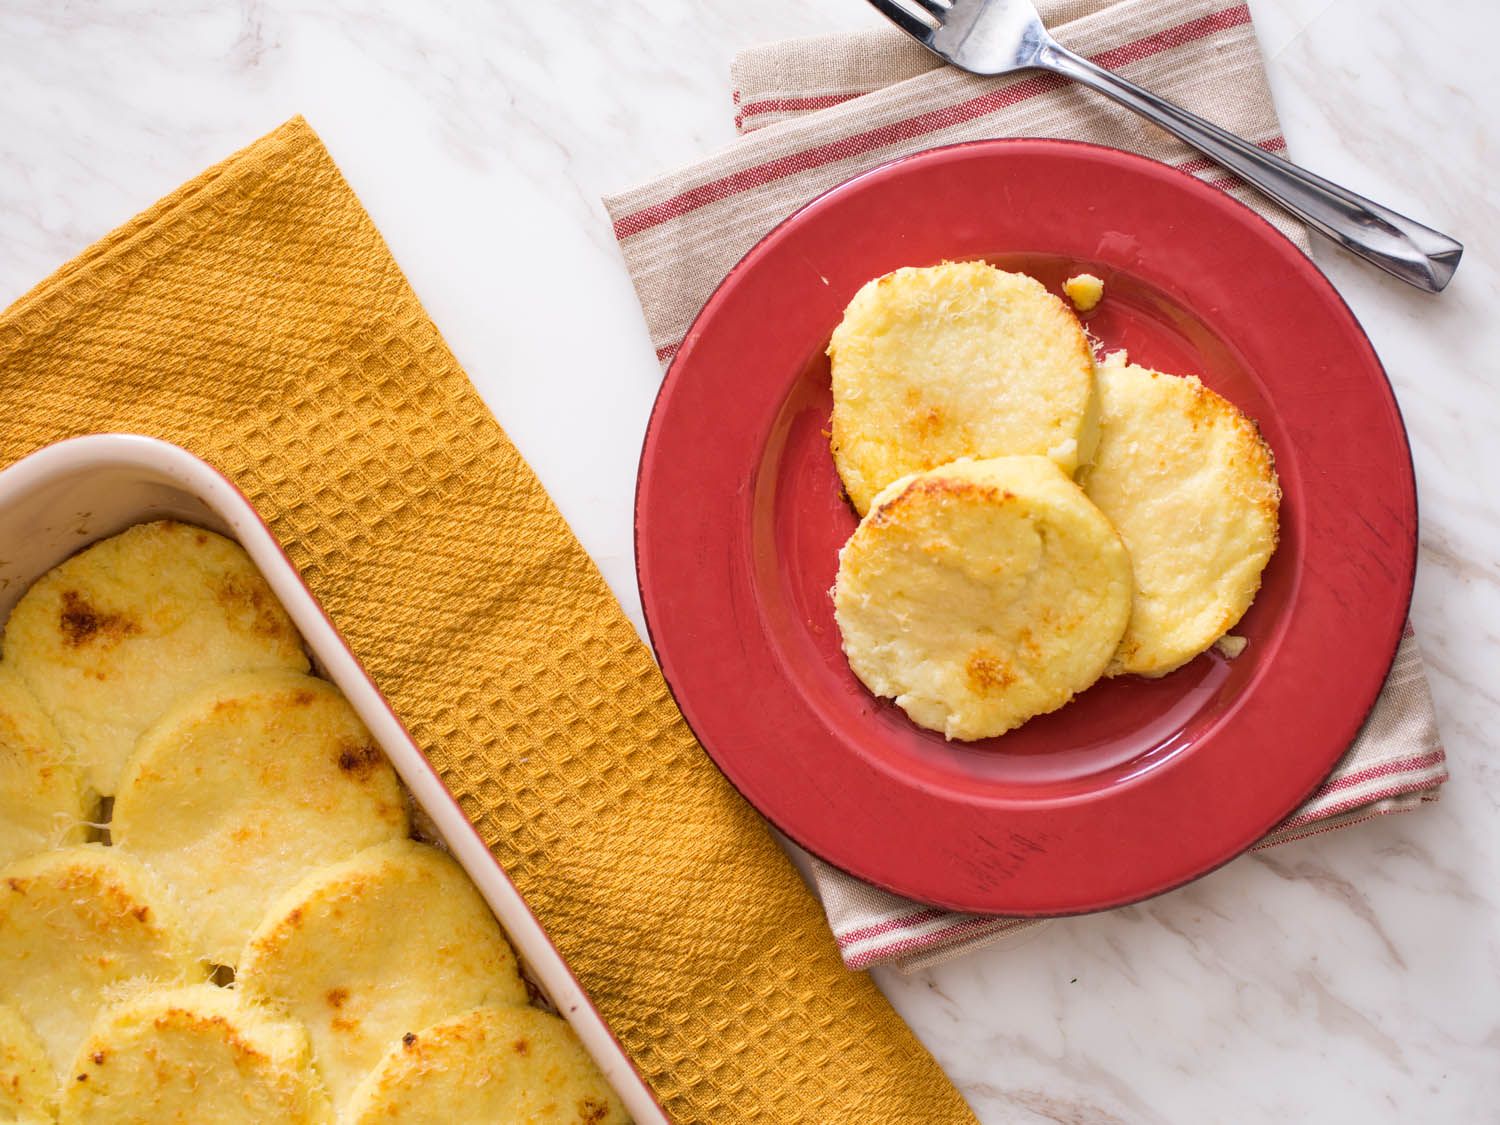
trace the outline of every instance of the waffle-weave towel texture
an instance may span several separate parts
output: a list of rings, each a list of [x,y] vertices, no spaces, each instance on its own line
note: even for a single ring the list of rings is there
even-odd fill
[[[743,138],[717,155],[605,200],[660,360],[669,362],[698,309],[721,278],[764,233],[802,204],[852,175],[905,154],[942,144],[1001,136],[1058,136],[1136,151],[1191,172],[1252,207],[1307,252],[1307,232],[1286,213],[1174,138],[1094,93],[1044,74],[982,79],[946,67],[898,31],[879,30],[770,44],[745,51],[733,63],[735,123]],[[1062,43],[1276,153],[1285,149],[1246,4],[1211,0],[1040,0],[1039,10]],[[1327,783],[1262,842],[1268,846],[1433,801],[1447,774],[1419,649],[1408,630],[1376,710]],[[890,962],[911,971],[1035,928],[1034,921],[950,912],[901,899],[806,855],[801,864],[817,888],[846,964],[855,969]]]
[[[534,476],[486,409],[405,281],[375,228],[311,129],[299,119],[202,175],[65,266],[0,317],[0,386],[8,409],[0,428],[0,462],[8,463],[54,440],[93,431],[135,431],[177,442],[213,463],[248,493],[334,621],[455,794],[677,1122],[973,1122],[961,1097],[870,983],[845,972],[816,903],[759,820],[719,776],[685,727],[648,652]]]

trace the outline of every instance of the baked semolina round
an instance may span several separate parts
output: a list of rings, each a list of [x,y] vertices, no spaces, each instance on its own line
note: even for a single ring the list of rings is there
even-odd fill
[[[101,795],[112,797],[121,768],[140,734],[183,693],[233,672],[272,668],[306,671],[308,664],[295,628],[244,550],[230,540],[200,528],[169,520],[138,525],[93,545],[57,566],[34,583],[13,609],[4,631],[4,656],[32,690],[85,771],[86,781]]]
[[[274,898],[316,867],[348,857],[368,846],[409,835],[407,810],[395,773],[350,705],[333,684],[298,672],[272,671],[233,675],[183,698],[143,735],[124,769],[113,806],[112,842],[142,859],[193,907],[184,919],[196,956],[216,964],[235,965],[246,941]]]
[[[833,397],[831,449],[846,491],[859,514],[866,514],[875,494],[895,479],[965,457],[1035,454],[1050,456],[1070,475],[1090,455],[1094,439],[1093,358],[1089,343],[1071,309],[1033,278],[975,261],[899,270],[865,284],[851,301],[829,344]]]
[[[479,1005],[522,1006],[529,1001],[512,952],[488,907],[457,863],[435,848],[405,840],[374,846],[349,859],[315,871],[276,902],[250,939],[240,961],[237,985],[248,998],[273,1005],[308,1027],[317,1065],[338,1109],[360,1081],[402,1036]]]
[[[1253,422],[1193,376],[1174,376],[1112,359],[1100,367],[1101,435],[1094,461],[1080,476],[1085,491],[1118,529],[1132,558],[1135,592],[1130,622],[1109,672],[1159,676],[1171,671],[1210,647],[1239,621],[1257,593],[1263,571],[1277,544],[1280,492],[1272,454]]]
[[[403,1037],[360,1084],[350,1100],[344,1119],[351,1125],[380,1125],[389,1121],[410,1125],[447,1125],[460,1120],[536,1125],[625,1125],[629,1117],[566,1021],[534,1008],[480,1007]]]
[[[58,1076],[64,1074],[88,1028],[113,991],[132,981],[151,980],[174,983],[203,979],[204,972],[192,958],[163,888],[139,861],[115,848],[87,844],[29,857],[0,871],[0,994],[37,1033]]]
[[[325,1125],[332,1120],[331,1110],[312,1062],[306,1033],[301,1027],[242,1001],[232,989],[203,984],[173,989],[147,989],[106,1009],[94,1023],[63,1083],[59,1119],[62,1125],[259,1125]]]
[[[1117,647],[1130,612],[1130,560],[1120,539],[1103,515],[1063,471],[1047,458],[1027,456],[958,462],[901,479],[884,489],[841,552],[833,598],[845,654],[855,674],[875,695],[891,698],[919,725],[965,741],[996,736],[1061,706],[1100,677]]]
[[[13,1008],[0,1003],[0,1121],[33,1125],[54,1120],[58,1081],[43,1045],[29,1025]]]
[[[56,729],[26,685],[10,666],[0,661],[0,866],[44,850],[84,842],[92,805],[85,788],[81,772]]]

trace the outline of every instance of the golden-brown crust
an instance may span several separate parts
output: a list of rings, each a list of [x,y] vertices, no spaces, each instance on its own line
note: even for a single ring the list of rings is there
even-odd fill
[[[867,514],[876,493],[896,477],[937,467],[958,458],[1021,454],[1048,455],[1072,473],[1092,440],[1092,349],[1070,308],[1032,278],[999,270],[984,262],[946,262],[937,266],[900,270],[868,283],[852,300],[828,344],[835,400],[829,426],[830,448],[847,496],[861,515]]]
[[[306,1037],[299,1027],[244,1001],[234,990],[201,984],[177,988],[142,987],[101,1013],[80,1050],[62,1096],[63,1121],[121,1120],[119,1110],[127,1109],[131,1121],[204,1121],[244,1123],[274,1120],[291,1125],[326,1125],[331,1114],[312,1064]]]
[[[143,523],[90,545],[41,577],[24,593],[4,625],[5,662],[24,682],[75,754],[88,784],[102,796],[113,796],[121,769],[137,739],[181,695],[225,675],[261,668],[307,669],[307,659],[293,625],[248,556],[236,543],[202,529],[173,521]]]
[[[104,611],[93,605],[77,590],[69,589],[61,593],[58,625],[64,644],[75,648],[89,643],[116,644],[126,637],[137,634],[142,630],[139,622],[127,614]]]
[[[202,977],[189,955],[164,888],[143,864],[116,848],[89,843],[29,857],[6,871],[0,893],[0,992],[36,1030],[56,1071],[64,1074],[88,1026],[112,990],[138,978],[173,982]]]
[[[856,675],[875,694],[891,698],[918,724],[963,739],[991,738],[1064,703],[1102,673],[1125,627],[1130,605],[1129,561],[1118,535],[1067,476],[1047,458],[1029,456],[958,462],[891,483],[874,500],[870,511],[842,551],[833,597],[844,650]]]
[[[971,652],[965,664],[966,680],[976,695],[993,695],[1015,683],[1017,677],[1007,661],[986,649],[980,647]]]
[[[144,859],[195,904],[187,925],[198,956],[211,963],[234,967],[249,935],[275,897],[315,867],[344,859],[372,843],[405,838],[410,828],[396,774],[349,704],[332,685],[299,672],[251,672],[218,680],[178,701],[139,741],[125,768],[115,800],[112,828],[115,843]]]
[[[1193,377],[1173,375],[1109,361],[1100,369],[1102,410],[1101,444],[1093,464],[1082,475],[1082,485],[1120,530],[1131,553],[1137,593],[1131,623],[1112,664],[1111,674],[1165,675],[1208,648],[1241,618],[1260,588],[1262,572],[1279,541],[1280,489],[1273,452],[1257,425],[1230,402]]]
[[[213,596],[226,613],[235,617],[249,616],[249,632],[270,639],[278,639],[285,635],[285,612],[259,575],[249,576],[225,576],[213,584]]]
[[[309,1029],[318,1065],[337,1105],[347,1099],[358,1082],[394,1043],[418,1054],[426,1049],[421,1035],[407,1043],[403,1038],[448,1012],[488,1003],[524,1005],[528,999],[514,956],[483,900],[456,863],[438,850],[406,839],[372,846],[349,859],[315,871],[274,902],[241,957],[237,986],[251,999],[272,1005],[301,1021]]]
[[[484,1006],[458,1014],[401,1038],[364,1079],[349,1103],[345,1118],[350,1125],[374,1125],[378,1122],[416,1118],[422,1121],[466,1120],[547,1122],[559,1125],[624,1125],[627,1119],[624,1108],[594,1068],[571,1029],[560,1018],[534,1009]]]

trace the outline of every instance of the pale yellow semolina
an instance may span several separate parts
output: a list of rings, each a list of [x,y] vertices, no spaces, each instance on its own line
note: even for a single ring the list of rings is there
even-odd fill
[[[1063,291],[1077,310],[1081,312],[1088,312],[1098,306],[1104,295],[1104,281],[1095,275],[1086,272],[1067,278],[1063,284]]]
[[[39,1037],[58,1076],[64,1074],[90,1024],[115,989],[143,979],[176,983],[203,979],[204,973],[190,955],[172,904],[162,887],[140,862],[115,848],[86,844],[30,857],[0,871],[0,995],[26,1020]]]
[[[1027,456],[958,462],[901,479],[885,488],[842,551],[833,596],[845,653],[855,674],[874,694],[892,699],[919,725],[966,741],[999,735],[1064,704],[1099,678],[1117,647],[1131,610],[1130,560],[1116,531],[1066,474],[1047,458]]]
[[[34,693],[85,771],[86,781],[101,795],[112,796],[121,770],[138,737],[183,693],[233,672],[277,668],[307,671],[308,663],[293,625],[243,548],[220,535],[177,521],[143,523],[95,544],[57,566],[33,584],[12,611],[4,631],[4,657]]]
[[[504,1122],[508,1125],[627,1125],[626,1112],[565,1020],[537,1009],[480,1007],[407,1035],[393,1047],[353,1093],[346,1115],[347,1125],[446,1125],[460,1121]]]
[[[965,457],[1035,454],[1049,456],[1069,474],[1089,458],[1095,438],[1092,349],[1073,312],[1035,279],[978,261],[901,269],[865,284],[852,299],[830,342],[833,401],[830,448],[846,491],[859,514],[867,513],[875,494],[895,479]]]
[[[234,990],[202,984],[171,989],[144,989],[101,1012],[82,1045],[63,1084],[59,1125],[258,1125],[329,1125],[332,1111],[313,1065],[306,1032],[299,1026],[243,1001]]]
[[[80,769],[34,695],[9,665],[0,662],[0,866],[48,849],[84,842],[92,806]]]
[[[1118,353],[1100,367],[1101,435],[1094,462],[1079,475],[1085,491],[1118,529],[1132,558],[1135,592],[1130,622],[1109,672],[1159,676],[1176,669],[1211,646],[1241,619],[1258,591],[1263,571],[1277,545],[1280,491],[1271,451],[1252,421],[1194,377],[1169,375],[1126,363]]]
[[[375,843],[407,837],[410,828],[404,800],[395,773],[352,708],[333,684],[294,671],[243,673],[213,683],[179,701],[144,734],[124,770],[113,807],[112,842],[146,861],[192,908],[184,919],[195,954],[206,961],[232,966],[273,899],[317,866],[343,859]]]
[[[54,1120],[59,1081],[44,1047],[30,1026],[13,1007],[0,1003],[0,1121],[31,1125]]]
[[[446,854],[420,843],[402,841],[378,845],[313,873],[279,899],[252,936],[241,959],[237,985],[250,999],[271,1004],[308,1027],[316,1063],[339,1110],[356,1085],[404,1035],[461,1011],[481,1005],[522,1006],[528,999],[513,953],[494,918],[462,869]]]

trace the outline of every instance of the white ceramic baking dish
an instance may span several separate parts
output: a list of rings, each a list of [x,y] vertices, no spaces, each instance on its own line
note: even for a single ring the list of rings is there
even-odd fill
[[[547,935],[439,777],[341,637],[247,498],[221,473],[180,447],[140,435],[106,434],[69,439],[49,446],[0,471],[0,621],[34,580],[82,547],[140,522],[170,517],[206,527],[236,539],[247,551],[299,629],[319,673],[338,685],[378,742],[445,845],[466,870],[515,946],[528,977],[570,1023],[638,1125],[670,1125],[666,1116]]]

